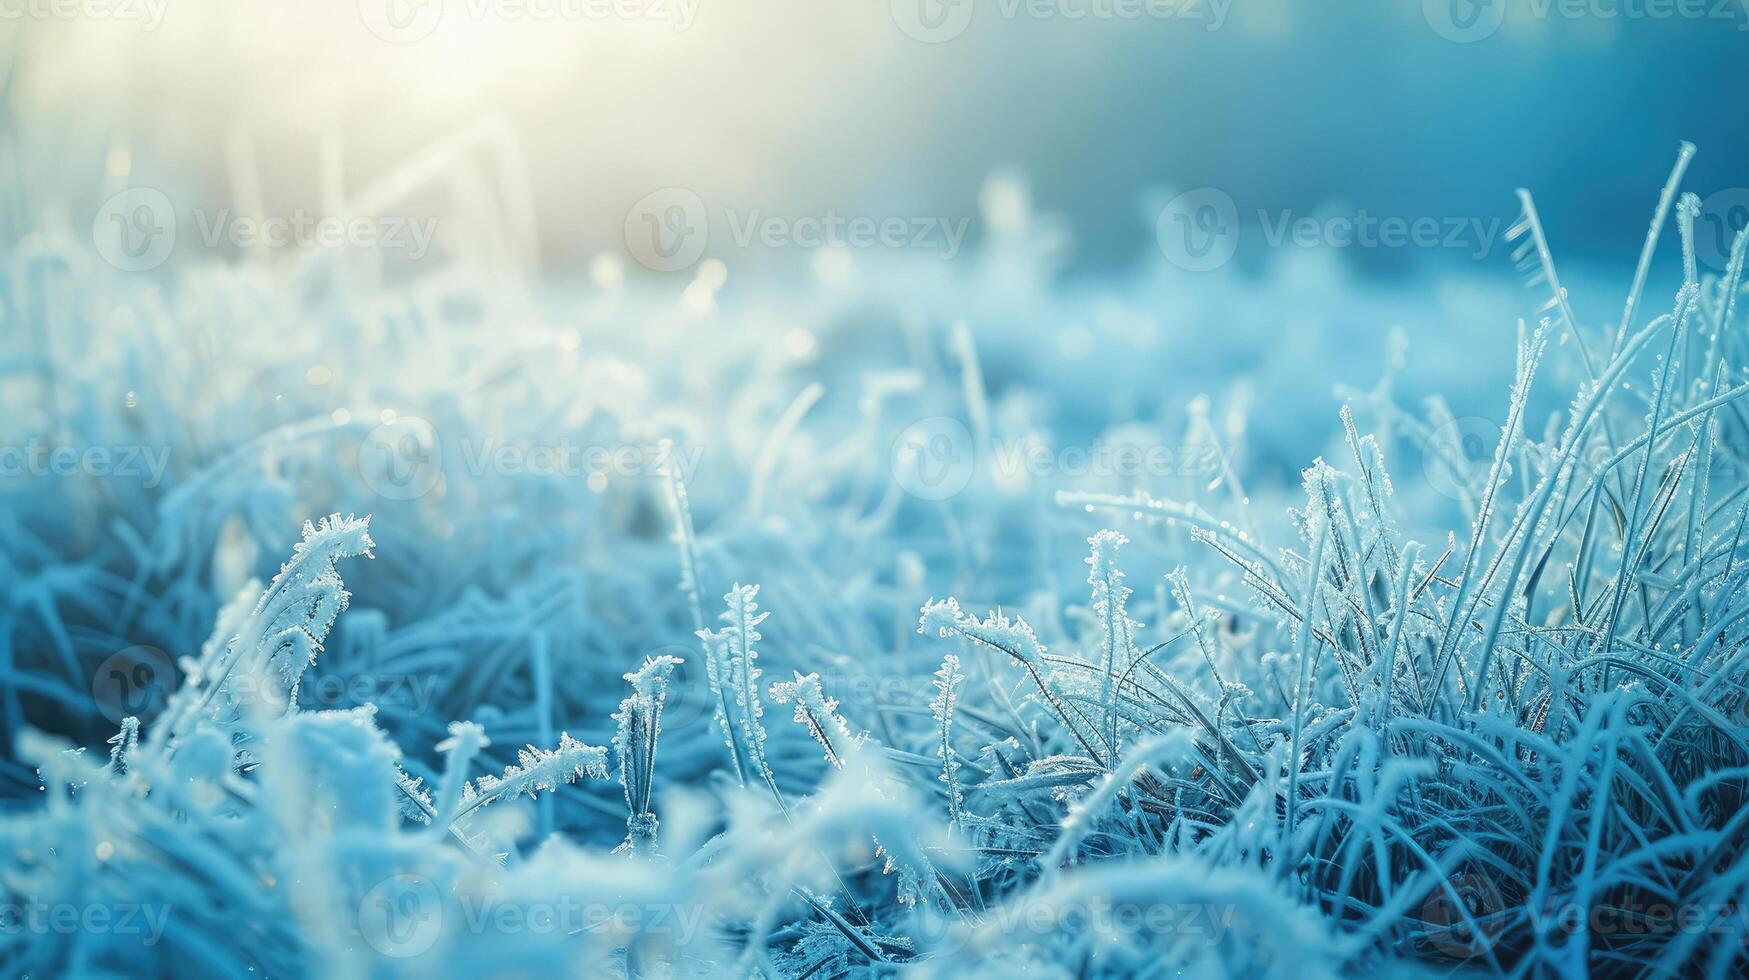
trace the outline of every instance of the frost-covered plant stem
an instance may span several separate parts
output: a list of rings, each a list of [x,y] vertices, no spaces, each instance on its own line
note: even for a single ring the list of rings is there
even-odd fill
[[[931,702],[931,710],[937,724],[937,753],[943,763],[939,779],[946,789],[949,825],[958,827],[962,819],[963,794],[958,776],[960,765],[953,743],[953,719],[959,696],[958,688],[965,681],[965,675],[961,672],[958,657],[951,653],[944,656],[942,665],[935,675],[934,685],[939,693]]]
[[[846,752],[860,745],[862,740],[852,734],[848,724],[837,712],[837,701],[825,694],[817,674],[796,672],[792,680],[772,683],[770,692],[775,702],[781,705],[794,704],[794,718],[823,749],[826,761],[836,769],[844,768]]]
[[[1328,520],[1319,516],[1316,520],[1316,540],[1309,563],[1304,616],[1297,633],[1295,654],[1298,665],[1299,675],[1294,697],[1292,730],[1288,761],[1289,773],[1286,804],[1284,844],[1291,848],[1299,805],[1298,785],[1302,766],[1301,751],[1306,705],[1311,696],[1311,637],[1314,611],[1317,607],[1323,571],[1324,554],[1329,532]],[[1284,862],[1283,873],[1289,873],[1288,862]]]
[[[748,761],[748,766],[764,781],[781,808],[788,810],[765,755],[766,734],[762,724],[763,706],[758,690],[757,643],[762,639],[757,627],[768,615],[757,610],[758,585],[741,586],[737,582],[724,597],[726,608],[721,617],[726,626],[716,631],[701,631],[700,637],[718,665],[718,678],[724,692],[733,692],[733,701],[727,704],[722,723],[730,753]]]
[[[1131,645],[1132,632],[1138,625],[1127,619],[1126,601],[1131,591],[1123,582],[1123,572],[1116,567],[1115,551],[1129,540],[1119,532],[1103,530],[1088,539],[1092,551],[1085,563],[1090,567],[1088,582],[1093,587],[1092,606],[1100,628],[1101,644],[1099,663],[1100,676],[1100,701],[1103,712],[1102,736],[1108,755],[1107,764],[1115,764],[1118,749],[1117,677],[1126,673],[1133,653]]]
[[[628,806],[627,837],[617,850],[638,855],[652,855],[656,850],[658,821],[651,808],[656,753],[661,731],[661,716],[671,672],[682,660],[669,654],[647,659],[639,670],[623,675],[633,690],[613,716],[618,725],[614,740],[621,782]]]

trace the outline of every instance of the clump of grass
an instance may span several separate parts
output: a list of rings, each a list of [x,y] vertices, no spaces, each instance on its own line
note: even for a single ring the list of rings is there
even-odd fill
[[[42,802],[0,816],[0,888],[48,907],[143,908],[149,930],[0,930],[0,963],[18,974],[184,969],[230,975],[516,974],[543,971],[827,977],[1010,970],[1049,975],[1339,975],[1454,963],[1520,975],[1727,975],[1742,967],[1749,895],[1749,562],[1745,346],[1737,321],[1747,236],[1739,235],[1724,277],[1699,276],[1691,247],[1696,201],[1677,192],[1686,149],[1662,201],[1622,315],[1598,327],[1577,318],[1529,196],[1514,236],[1550,315],[1521,329],[1495,451],[1452,515],[1395,486],[1386,470],[1397,447],[1447,451],[1382,385],[1340,412],[1341,451],[1305,469],[1285,539],[1270,547],[1243,492],[1221,503],[1126,492],[1065,491],[1043,522],[1102,512],[1124,528],[1087,528],[1086,590],[1056,595],[1057,555],[963,563],[954,592],[1003,594],[1035,569],[1043,581],[1013,610],[951,597],[922,604],[915,638],[868,627],[917,599],[919,554],[944,555],[856,460],[826,474],[850,487],[842,510],[805,496],[784,519],[765,511],[695,528],[687,485],[673,471],[624,521],[601,609],[583,603],[563,564],[588,548],[517,542],[463,566],[485,584],[438,610],[420,597],[419,577],[354,576],[385,595],[346,614],[357,557],[433,546],[408,529],[376,549],[376,523],[338,516],[311,527],[271,586],[244,585],[221,610],[194,564],[237,544],[211,499],[292,500],[293,480],[267,475],[304,429],[249,443],[161,500],[125,498],[115,504],[154,533],[129,539],[143,562],[131,580],[100,559],[74,561],[7,594],[45,636],[86,630],[68,597],[167,624],[200,613],[213,631],[156,717],[122,719],[104,761],[25,726],[16,700],[4,706],[10,747],[40,778]],[[416,669],[443,681],[426,709],[304,710],[297,693],[326,658]],[[691,631],[695,648],[613,663],[624,684],[600,685],[597,658],[565,643],[643,622],[655,636]],[[917,682],[891,698],[844,695],[823,633]],[[1667,313],[1640,316],[1657,230],[1673,218],[1685,262]],[[778,458],[821,393],[805,386],[751,466],[764,498],[777,498]],[[999,424],[968,332],[954,338],[981,441]],[[768,581],[729,588],[719,629],[705,625],[706,580],[761,560]],[[602,907],[616,914],[539,929],[506,927],[495,911]],[[8,567],[51,565],[35,536],[4,524]],[[895,583],[884,593],[812,562],[843,570],[892,559]],[[424,506],[460,520],[481,487],[460,482]],[[1541,419],[1536,395],[1554,377],[1577,388],[1563,411]],[[667,498],[679,560],[659,540],[659,496]],[[644,622],[621,611],[659,594],[673,600]],[[60,689],[7,663],[12,687]],[[1000,510],[1002,496],[974,479],[970,500]],[[528,746],[498,775],[494,744]],[[880,418],[870,410],[858,445],[880,445]],[[765,718],[765,698],[793,710],[794,725]],[[498,499],[540,500],[541,488],[516,485]],[[767,684],[760,661],[797,669]],[[993,566],[1003,584],[984,587],[971,572]]]

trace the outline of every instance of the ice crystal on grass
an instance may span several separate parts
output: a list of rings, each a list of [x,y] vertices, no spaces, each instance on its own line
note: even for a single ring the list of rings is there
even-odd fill
[[[794,718],[824,750],[826,761],[837,769],[844,766],[845,754],[861,741],[852,733],[847,722],[837,714],[838,702],[823,692],[818,674],[803,675],[797,672],[793,680],[774,682],[770,690],[773,700],[781,705],[794,704]]]
[[[757,628],[769,614],[758,611],[757,598],[760,586],[735,584],[724,597],[726,608],[720,619],[728,625],[716,631],[700,630],[698,634],[714,667],[714,675],[728,705],[718,722],[725,727],[724,738],[733,758],[747,760],[747,767],[762,779],[773,794],[781,800],[781,795],[766,756],[766,732],[762,722],[764,709],[758,688],[758,680],[762,672],[755,664],[758,656],[756,645],[763,638]]]
[[[960,696],[959,689],[965,679],[956,656],[947,654],[933,682],[938,693],[931,703],[931,710],[936,720],[939,736],[936,751],[941,760],[941,774],[938,779],[944,784],[947,800],[947,815],[951,824],[957,824],[961,820],[964,796],[959,779],[960,762],[953,743],[954,733],[953,715]]]
[[[217,630],[184,685],[177,691],[152,735],[169,745],[200,721],[234,725],[245,717],[270,717],[295,707],[299,685],[338,615],[346,608],[349,597],[334,566],[340,559],[369,554],[373,544],[368,532],[368,520],[334,515],[313,525],[305,521],[301,542],[248,614],[242,613],[249,596],[258,588],[254,583],[220,614]]]
[[[59,425],[116,442],[199,429],[218,451],[190,456],[161,493],[127,485],[32,487],[0,507],[0,779],[34,797],[0,813],[0,891],[23,908],[139,908],[138,929],[0,928],[6,974],[832,976],[980,974],[1333,976],[1472,969],[1523,976],[1739,974],[1749,899],[1749,495],[1743,232],[1720,276],[1696,262],[1696,202],[1680,189],[1682,154],[1619,318],[1597,323],[1561,274],[1528,194],[1512,237],[1546,307],[1520,328],[1497,422],[1396,404],[1401,343],[1377,386],[1349,393],[1272,481],[1238,409],[1221,421],[1208,398],[1114,428],[1218,443],[1219,472],[1181,479],[1017,479],[978,453],[1050,430],[1033,386],[1084,415],[1167,389],[1155,361],[1082,368],[957,319],[977,295],[913,296],[927,311],[886,351],[851,329],[807,323],[811,368],[774,364],[768,336],[724,331],[664,350],[649,374],[608,357],[567,363],[547,326],[483,343],[451,319],[475,286],[433,281],[356,330],[469,383],[467,399],[378,379],[367,344],[321,332],[359,296],[340,288],[310,328],[371,397],[422,408],[433,433],[608,439],[712,447],[712,469],[586,486],[457,466],[443,435],[389,444],[437,466],[410,496],[354,423],[288,394],[287,416],[246,424],[249,387],[287,374],[292,355],[276,348],[239,371],[210,371],[167,348],[139,371],[73,316],[66,349],[15,357],[142,389],[122,422],[87,398],[57,402]],[[891,455],[912,419],[962,415],[975,443],[958,496],[897,486]],[[238,271],[219,268],[200,281],[202,303],[103,279],[104,296],[165,318],[232,317]],[[48,322],[38,259],[12,257],[3,284],[24,323]],[[1649,253],[1667,223],[1682,244],[1680,281],[1661,296]],[[544,401],[579,390],[626,388],[623,411]],[[309,298],[253,283],[247,295],[302,313]],[[703,607],[708,582],[733,585],[714,628]],[[290,541],[304,513],[373,511],[373,517],[323,519]],[[668,404],[696,384],[710,389],[693,414]],[[1056,324],[1068,301],[1011,316]],[[1311,417],[1289,402],[1250,425]],[[794,715],[767,729],[766,697]]]
[[[633,690],[613,716],[617,724],[613,747],[619,760],[619,773],[628,808],[627,836],[620,849],[634,854],[651,852],[656,848],[658,820],[650,808],[656,764],[656,752],[661,733],[661,716],[671,672],[682,660],[669,654],[648,659],[637,671],[623,675]]]
[[[506,767],[502,776],[483,775],[464,788],[460,816],[492,803],[555,790],[559,785],[575,782],[578,778],[607,779],[606,750],[602,747],[586,745],[561,732],[557,746],[549,751],[530,745],[518,751],[516,765]]]

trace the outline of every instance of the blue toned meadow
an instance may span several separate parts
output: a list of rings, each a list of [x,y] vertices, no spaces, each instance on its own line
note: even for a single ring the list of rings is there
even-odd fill
[[[0,140],[0,977],[950,977],[1741,976],[1749,959],[1749,226],[1749,129],[1671,81],[1605,75],[1636,60],[1741,73],[1741,20],[1679,5],[1629,18],[1589,5],[1454,4],[1320,19],[1283,3],[880,3],[839,21],[777,3],[315,3],[310,13],[141,1],[19,5],[7,18]],[[1555,79],[1590,78],[1623,121],[1606,125]],[[1054,57],[1096,68],[1041,84]],[[1011,131],[984,117],[1022,107],[1032,121]]]

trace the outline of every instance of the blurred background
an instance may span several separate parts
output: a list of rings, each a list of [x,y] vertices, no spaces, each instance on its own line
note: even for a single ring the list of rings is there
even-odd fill
[[[8,59],[6,147],[14,221],[27,229],[67,204],[45,190],[100,184],[113,147],[126,148],[133,177],[179,182],[188,201],[215,208],[244,192],[275,208],[319,207],[325,172],[356,189],[482,117],[499,121],[519,147],[544,269],[579,275],[596,254],[621,251],[622,220],[641,197],[664,187],[690,188],[715,215],[730,208],[788,217],[824,213],[971,218],[970,240],[986,235],[978,194],[992,173],[1023,177],[1036,208],[1063,217],[1066,275],[1108,275],[1160,257],[1153,247],[1159,205],[1186,188],[1219,187],[1248,221],[1260,210],[1308,215],[1323,207],[1410,218],[1512,220],[1514,187],[1530,187],[1566,261],[1631,262],[1678,139],[1700,144],[1691,185],[1709,191],[1743,185],[1749,120],[1728,102],[1749,80],[1749,15],[1742,0],[1544,0],[1432,0],[1366,5],[1298,4],[1282,0],[667,0],[313,0],[299,4],[186,0],[8,0],[0,18]],[[1350,261],[1379,275],[1404,275],[1427,263],[1475,262],[1467,248],[1356,248]],[[719,232],[708,250],[735,268],[772,258]],[[238,188],[229,173],[244,154],[258,167],[260,187]],[[1276,248],[1240,248],[1236,261],[1255,268]]]

